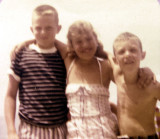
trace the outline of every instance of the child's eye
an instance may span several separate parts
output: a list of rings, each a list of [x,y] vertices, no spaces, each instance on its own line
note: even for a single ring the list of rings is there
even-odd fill
[[[81,44],[83,42],[79,40],[75,42],[78,44]]]
[[[120,54],[124,54],[125,51],[123,50],[119,50],[118,53],[118,54],[122,55]]]
[[[90,41],[92,40],[92,38],[88,38],[85,40]]]
[[[38,31],[40,31],[42,29],[39,27],[34,28]]]
[[[48,31],[52,30],[52,27],[47,27],[46,30]]]
[[[129,50],[131,51],[130,52],[134,53],[134,52],[138,51],[137,50],[133,48]]]

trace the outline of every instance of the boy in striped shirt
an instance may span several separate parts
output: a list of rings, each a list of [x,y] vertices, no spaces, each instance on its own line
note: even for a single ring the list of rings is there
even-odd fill
[[[49,139],[62,139],[66,138],[67,128],[66,130],[67,113],[68,113],[66,96],[65,95],[66,76],[66,72],[62,57],[60,55],[54,45],[55,39],[56,34],[60,31],[61,27],[58,22],[58,14],[55,8],[49,5],[40,5],[33,11],[32,18],[32,23],[31,30],[35,38],[36,42],[22,49],[16,54],[15,59],[11,61],[11,66],[9,76],[7,93],[5,99],[5,115],[7,126],[8,134],[8,138],[20,139],[38,139],[42,138]],[[19,130],[18,134],[16,133],[15,122],[16,100],[17,93],[19,90],[19,98],[20,104],[18,114],[19,112],[20,122]]]

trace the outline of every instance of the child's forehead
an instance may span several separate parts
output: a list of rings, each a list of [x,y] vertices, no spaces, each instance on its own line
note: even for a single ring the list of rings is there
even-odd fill
[[[35,13],[32,15],[33,20],[34,18],[38,18],[43,17],[41,18],[45,17],[56,18],[56,14],[52,13],[54,14],[45,14],[47,13],[43,14],[39,14]]]
[[[86,38],[90,37],[94,37],[92,32],[88,32],[82,31],[81,32],[77,31],[72,33],[72,38],[75,39]]]
[[[45,17],[56,20],[58,23],[58,18],[56,14],[56,13],[49,11],[47,11],[43,13],[36,13],[36,12],[32,14],[32,20],[35,20],[39,18],[47,18]]]
[[[137,40],[133,39],[127,39],[125,40],[119,40],[114,43],[114,47],[115,49],[119,47],[123,47],[128,46],[132,47],[133,46],[139,48],[140,48],[139,43]]]
[[[57,18],[53,15],[35,15],[33,16],[32,17],[32,25],[33,23],[46,22],[46,25],[48,22],[48,25],[51,21],[53,25],[57,25],[58,23],[58,22]]]

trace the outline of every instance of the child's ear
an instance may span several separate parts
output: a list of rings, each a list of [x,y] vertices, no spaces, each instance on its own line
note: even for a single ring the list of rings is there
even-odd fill
[[[143,60],[144,59],[146,55],[146,51],[143,51],[142,54],[142,56],[141,60]]]
[[[57,33],[59,33],[62,27],[61,25],[58,25],[57,29]]]
[[[31,25],[30,28],[30,29],[33,34],[33,29]]]

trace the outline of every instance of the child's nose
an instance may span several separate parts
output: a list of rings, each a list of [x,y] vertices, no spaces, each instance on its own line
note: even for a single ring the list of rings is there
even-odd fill
[[[125,54],[126,57],[130,56],[130,52],[128,51],[126,51]]]
[[[83,42],[83,46],[85,49],[88,45],[88,43],[87,42]]]
[[[45,28],[44,30],[43,28],[41,31],[41,34],[45,34],[46,32]]]

